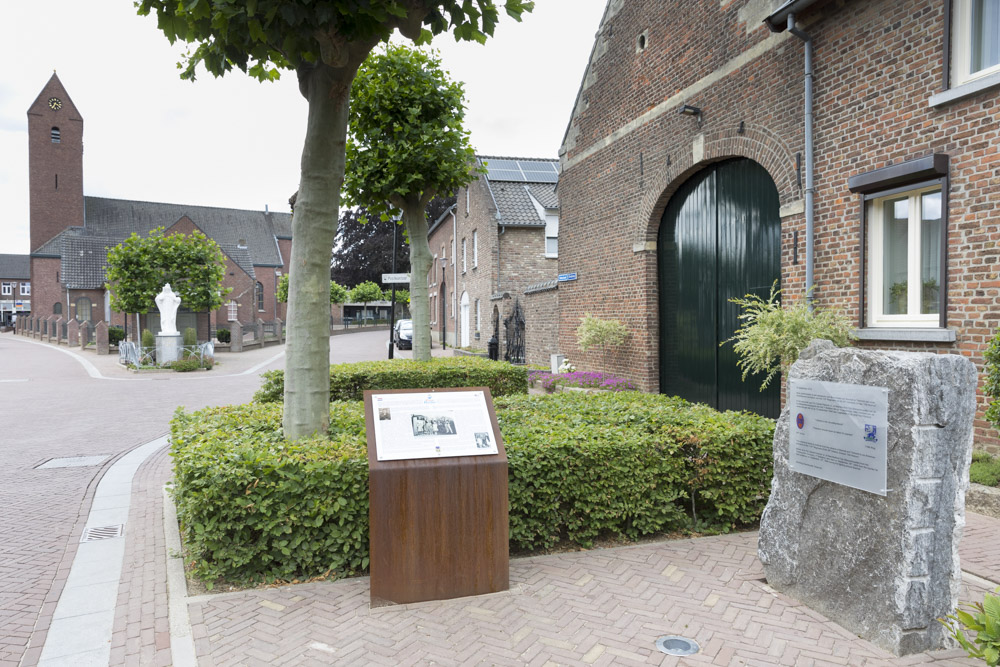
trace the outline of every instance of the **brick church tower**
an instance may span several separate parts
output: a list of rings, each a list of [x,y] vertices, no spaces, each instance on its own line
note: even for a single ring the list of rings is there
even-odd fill
[[[32,254],[68,226],[84,226],[83,168],[83,120],[58,77],[54,73],[28,110],[29,156],[30,246]]]

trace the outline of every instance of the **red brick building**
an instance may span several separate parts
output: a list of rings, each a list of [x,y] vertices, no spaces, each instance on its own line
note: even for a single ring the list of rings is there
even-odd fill
[[[29,255],[5,254],[0,254],[0,327],[10,326],[15,322],[17,317],[30,314],[31,307],[30,260]]]
[[[725,408],[750,408],[774,415],[777,398],[761,399],[752,385],[741,385],[730,346],[718,347],[734,330],[737,311],[726,299],[753,291],[764,294],[777,278],[787,299],[801,298],[811,281],[816,305],[845,312],[857,324],[862,346],[963,354],[982,366],[982,353],[1000,321],[998,194],[1000,189],[1000,21],[994,4],[973,0],[705,0],[657,5],[609,0],[562,146],[560,272],[578,272],[578,281],[559,285],[559,348],[582,366],[599,369],[602,358],[576,351],[574,330],[584,312],[621,319],[632,332],[627,344],[608,361],[613,370],[638,381],[645,390],[675,393]],[[996,431],[981,419],[986,402],[980,391],[976,438],[979,445],[997,449]]]
[[[83,194],[83,118],[54,73],[28,111],[31,272],[31,283],[34,288],[32,317],[60,316],[66,319],[124,325],[125,315],[110,311],[110,295],[104,288],[107,251],[135,232],[142,236],[161,226],[168,234],[201,231],[218,243],[226,257],[226,276],[222,286],[231,289],[226,306],[199,319],[184,310],[183,302],[177,320],[178,328],[198,327],[200,340],[208,337],[209,327],[226,326],[231,319],[249,323],[260,319],[271,321],[285,314],[275,298],[278,279],[291,252],[291,214],[88,197]],[[142,320],[142,328],[158,328],[158,313],[152,303],[149,317]],[[129,330],[134,329],[134,320],[129,321]]]
[[[485,352],[495,330],[499,331],[500,357],[504,358],[507,346],[507,336],[503,322],[519,303],[524,315],[527,362],[549,364],[549,354],[556,352],[555,326],[558,301],[556,286],[558,251],[559,201],[555,191],[558,174],[556,160],[547,160],[478,156],[479,165],[486,165],[487,172],[458,192],[455,206],[433,223],[429,230],[429,245],[434,258],[434,266],[427,277],[430,288],[430,321],[435,341],[445,335],[449,345]],[[538,306],[544,302],[544,313]],[[448,260],[442,268],[442,258]]]

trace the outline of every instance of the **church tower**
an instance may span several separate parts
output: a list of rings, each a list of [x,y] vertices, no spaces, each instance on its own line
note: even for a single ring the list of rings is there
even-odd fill
[[[29,158],[30,247],[32,253],[67,227],[84,225],[83,170],[83,120],[58,77],[54,73],[28,110]]]

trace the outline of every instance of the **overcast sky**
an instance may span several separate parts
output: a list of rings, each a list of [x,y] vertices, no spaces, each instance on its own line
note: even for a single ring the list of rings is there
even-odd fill
[[[179,80],[176,64],[183,48],[170,45],[155,26],[155,17],[137,17],[130,1],[36,0],[5,4],[0,83],[0,253],[28,253],[27,110],[55,69],[84,120],[84,193],[91,196],[252,209],[289,210],[287,199],[297,189],[306,107],[290,71],[278,83],[260,84],[237,71],[218,80],[203,72],[194,83]],[[451,36],[441,35],[434,41],[452,78],[466,83],[467,125],[479,154],[556,158],[604,8],[605,0],[537,0],[536,9],[519,24],[504,16],[488,45],[456,44]]]

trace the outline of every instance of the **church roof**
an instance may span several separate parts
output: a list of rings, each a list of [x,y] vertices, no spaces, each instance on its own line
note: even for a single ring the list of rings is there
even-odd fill
[[[30,255],[6,254],[0,254],[0,278],[10,280],[19,280],[26,281],[30,280]]]
[[[255,277],[254,266],[283,266],[276,241],[276,228],[290,229],[290,214],[174,204],[85,197],[85,226],[68,228],[38,249],[34,256],[60,256],[62,282],[70,289],[98,289],[104,286],[107,248],[116,246],[134,232],[144,236],[157,227],[169,228],[186,215],[202,232],[217,242],[221,249],[248,275]]]
[[[483,176],[496,204],[500,216],[499,223],[504,225],[545,227],[545,216],[540,216],[533,197],[543,209],[559,209],[559,202],[556,190],[558,171],[558,160],[552,160],[483,156],[478,156],[480,164],[486,163],[488,173]]]

